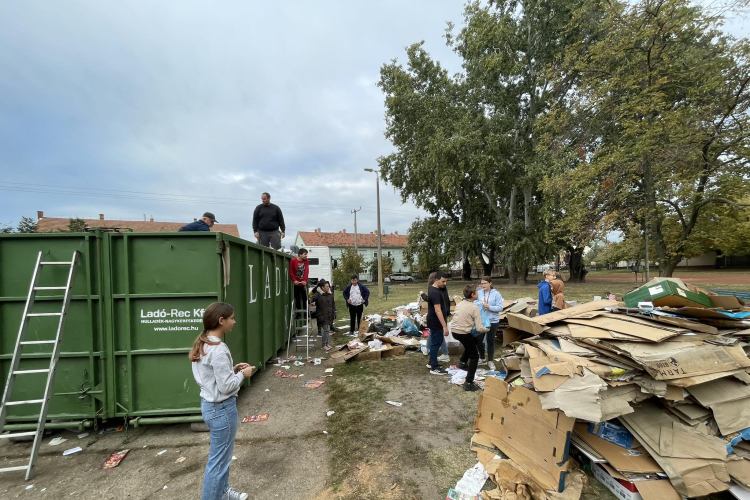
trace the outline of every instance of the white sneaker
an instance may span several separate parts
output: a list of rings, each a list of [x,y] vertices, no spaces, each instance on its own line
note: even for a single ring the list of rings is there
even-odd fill
[[[478,365],[487,365],[487,360],[484,358],[480,358],[479,362],[478,360]]]
[[[438,356],[438,361],[445,362],[450,362],[450,356],[446,354],[442,354],[444,355]]]
[[[222,500],[247,500],[248,496],[247,493],[243,493],[235,491],[231,487],[223,494]]]
[[[428,369],[432,369],[432,368],[431,364],[427,363],[429,364],[426,364],[426,366]]]
[[[495,365],[493,361],[489,361],[488,364],[489,369],[492,371],[496,371],[496,369]]]

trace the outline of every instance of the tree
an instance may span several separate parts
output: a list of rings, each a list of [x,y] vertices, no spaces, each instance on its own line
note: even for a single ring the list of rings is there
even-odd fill
[[[481,255],[483,250],[492,258],[485,266],[491,270],[496,254],[507,263],[512,283],[525,277],[527,268],[549,257],[554,251],[543,222],[542,195],[538,185],[543,168],[535,147],[538,137],[535,120],[549,108],[551,87],[541,68],[561,53],[567,24],[571,17],[571,9],[579,0],[493,1],[485,7],[474,1],[465,7],[465,26],[455,37],[450,25],[445,38],[463,60],[464,73],[452,77],[417,43],[407,49],[407,68],[398,65],[395,60],[383,66],[379,85],[385,94],[386,114],[386,136],[396,148],[395,152],[378,160],[384,177],[400,191],[404,199],[411,198],[434,217],[447,220],[465,235],[461,252],[465,261],[472,255]]]
[[[335,287],[342,290],[349,284],[351,275],[356,274],[358,275],[364,271],[365,267],[365,258],[355,250],[353,246],[342,249],[341,257],[337,261],[337,268],[333,270],[333,279]]]
[[[747,173],[750,131],[750,64],[750,44],[745,40],[734,41],[719,30],[721,17],[707,15],[702,9],[683,0],[641,0],[637,3],[592,1],[577,13],[571,25],[585,34],[567,48],[565,56],[553,68],[557,83],[564,86],[574,79],[576,84],[566,88],[548,116],[552,132],[546,145],[557,158],[567,158],[566,179],[588,187],[583,194],[570,192],[567,205],[572,213],[584,213],[594,218],[603,212],[619,229],[636,224],[648,229],[662,276],[671,276],[676,265],[690,252],[690,238],[700,221],[718,205],[740,208],[738,201],[749,188]]]
[[[2,226],[0,226],[0,234],[10,234],[14,232],[13,228],[12,226],[4,225]]]
[[[33,218],[22,216],[20,221],[17,227],[17,233],[35,233],[38,231],[37,226],[37,222]]]
[[[86,228],[86,222],[82,219],[77,217],[74,219],[70,219],[68,226],[68,232],[85,232]]]
[[[393,271],[394,258],[390,255],[384,254],[381,259],[383,278],[388,277]],[[378,258],[374,258],[369,262],[367,264],[367,268],[369,272],[372,276],[377,276],[378,272]]]

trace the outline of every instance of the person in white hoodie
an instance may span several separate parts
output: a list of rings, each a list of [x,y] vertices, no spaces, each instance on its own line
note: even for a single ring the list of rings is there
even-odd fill
[[[477,292],[477,299],[473,302],[483,309],[491,325],[489,330],[485,337],[484,341],[479,344],[480,359],[479,364],[482,365],[487,364],[491,370],[495,370],[494,358],[496,337],[499,325],[499,315],[503,307],[503,299],[500,293],[492,287],[492,280],[490,276],[484,276],[480,282],[480,286]],[[486,345],[486,356],[485,353],[485,343]]]
[[[200,387],[201,407],[202,416],[210,431],[210,449],[204,477],[201,500],[246,500],[249,495],[233,490],[229,485],[229,472],[238,422],[236,403],[237,394],[244,379],[250,377],[255,367],[243,362],[233,366],[232,356],[227,345],[222,342],[224,335],[232,331],[235,323],[233,307],[228,303],[217,302],[209,305],[204,312],[203,321],[204,329],[195,341],[189,355],[195,380]]]

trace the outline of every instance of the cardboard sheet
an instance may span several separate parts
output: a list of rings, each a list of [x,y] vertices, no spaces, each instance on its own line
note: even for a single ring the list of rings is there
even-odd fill
[[[645,452],[636,450],[629,450],[591,434],[588,431],[588,424],[580,422],[575,425],[575,431],[576,437],[580,439],[602,456],[616,469],[621,472],[638,473],[654,473],[663,472],[661,467]]]
[[[522,387],[513,387],[494,377],[488,377],[486,381],[484,393],[480,396],[474,428],[478,433],[475,437],[482,434],[489,436],[492,442],[511,459],[527,469],[531,477],[545,489],[560,491],[564,488],[568,462],[568,454],[574,419],[565,416],[558,412],[544,410],[536,393]]]
[[[744,459],[740,460],[734,460],[727,462],[727,469],[733,480],[745,488],[750,490],[750,460]]]
[[[703,407],[710,407],[715,404],[735,401],[743,399],[750,398],[750,386],[748,386],[734,377],[726,377],[714,381],[689,387],[687,390]]]
[[[629,321],[624,321],[610,317],[599,316],[591,319],[582,319],[572,318],[565,321],[569,324],[574,324],[583,325],[628,335],[652,342],[661,342],[672,337],[678,336],[679,332],[669,330],[660,328],[656,328],[642,324],[636,324]]]
[[[602,379],[587,369],[583,369],[583,376],[576,375],[566,380],[552,392],[539,393],[539,398],[544,409],[559,409],[564,412],[567,417],[576,418],[599,423],[602,419],[602,410],[600,392],[607,387]]]
[[[647,403],[637,409],[634,413],[621,417],[620,420],[642,444],[655,461],[662,467],[678,493],[687,497],[705,496],[714,493],[725,491],[729,488],[729,477],[724,460],[697,458],[677,458],[661,456],[659,452],[660,447],[659,443],[662,426],[667,427],[676,423],[674,419],[655,406]]]
[[[510,326],[536,335],[543,333],[549,324],[569,318],[573,317],[580,314],[598,310],[602,310],[606,307],[613,307],[618,305],[617,301],[602,300],[582,304],[543,315],[530,318],[521,314],[507,313],[507,319]]]
[[[722,435],[727,435],[750,427],[750,398],[715,404],[711,406],[711,410]]]
[[[682,500],[682,498],[672,485],[670,481],[666,480],[651,480],[647,481],[635,481],[636,487],[644,500]]]
[[[638,362],[657,380],[668,380],[722,372],[750,367],[750,360],[740,346],[717,346],[702,342],[680,341],[667,341],[655,344],[637,344],[618,341],[611,341],[607,343],[626,353]]]

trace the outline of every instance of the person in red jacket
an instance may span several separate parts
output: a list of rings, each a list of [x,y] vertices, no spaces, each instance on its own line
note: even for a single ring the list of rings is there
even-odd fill
[[[291,260],[289,270],[289,274],[294,286],[294,290],[295,306],[297,310],[304,310],[308,296],[307,287],[309,271],[308,252],[305,248],[300,248],[298,252],[298,257]]]

